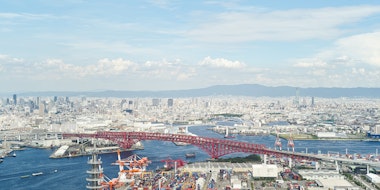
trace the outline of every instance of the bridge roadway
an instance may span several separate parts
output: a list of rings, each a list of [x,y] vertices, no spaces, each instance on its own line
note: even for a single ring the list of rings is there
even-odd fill
[[[357,160],[335,157],[331,157],[320,154],[310,154],[276,150],[270,149],[261,144],[257,144],[225,139],[187,135],[181,134],[158,133],[142,132],[119,132],[100,131],[91,134],[85,133],[66,133],[62,134],[63,138],[77,137],[82,138],[101,138],[110,140],[116,143],[121,147],[127,149],[132,147],[132,145],[141,140],[153,140],[177,142],[182,142],[191,144],[198,147],[207,153],[211,158],[215,159],[228,154],[241,152],[243,153],[264,154],[279,157],[286,157],[299,160],[324,161],[333,162],[337,161],[340,162],[352,164],[368,165],[374,167],[380,167],[380,162],[375,162],[364,160]]]

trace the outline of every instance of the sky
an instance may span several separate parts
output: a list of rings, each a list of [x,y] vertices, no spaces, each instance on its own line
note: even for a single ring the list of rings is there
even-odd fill
[[[136,90],[173,90],[202,88],[214,85],[255,84],[270,86],[316,87],[380,87],[380,1],[356,1],[336,0],[306,1],[302,0],[284,1],[267,0],[263,1],[241,0],[224,1],[212,0],[141,0],[135,1],[113,0],[0,0],[0,92],[51,91]]]

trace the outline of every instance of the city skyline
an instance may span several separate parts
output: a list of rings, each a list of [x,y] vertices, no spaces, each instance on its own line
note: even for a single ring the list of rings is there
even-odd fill
[[[210,1],[138,1],[134,2],[114,1],[17,1],[1,0],[0,15],[0,68],[1,92],[40,91],[66,91],[111,90],[175,90],[201,88],[216,85],[247,84],[258,84],[270,86],[321,87],[380,87],[380,46],[375,42],[380,40],[380,25],[376,22],[380,14],[380,3],[373,1],[352,1],[314,2],[292,1],[281,2],[271,1],[230,1],[226,2]]]

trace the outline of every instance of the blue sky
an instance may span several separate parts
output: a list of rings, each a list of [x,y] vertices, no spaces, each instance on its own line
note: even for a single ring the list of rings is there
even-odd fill
[[[249,1],[184,1],[150,0],[132,1],[74,0],[60,1],[38,0],[0,0],[0,92],[86,90],[165,90],[198,88],[226,84],[259,84],[271,86],[320,87],[380,87],[380,3],[376,1]]]

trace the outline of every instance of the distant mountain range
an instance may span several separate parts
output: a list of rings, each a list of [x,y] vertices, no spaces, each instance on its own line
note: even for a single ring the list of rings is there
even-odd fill
[[[67,97],[75,96],[98,97],[114,97],[125,98],[144,97],[167,98],[192,97],[217,96],[241,96],[264,97],[285,97],[296,96],[297,87],[284,86],[272,87],[254,84],[242,84],[240,85],[218,85],[205,88],[182,90],[149,91],[115,91],[111,90],[78,92],[76,91],[56,91],[34,92],[25,92],[16,94],[20,97],[25,96],[69,96]],[[299,96],[334,98],[344,97],[353,98],[380,98],[380,88],[298,88],[298,92]],[[13,94],[1,94],[4,96],[10,96]]]

